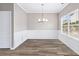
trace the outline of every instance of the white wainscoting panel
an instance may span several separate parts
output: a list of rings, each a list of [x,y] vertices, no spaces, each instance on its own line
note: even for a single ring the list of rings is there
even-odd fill
[[[65,44],[71,49],[78,54],[79,54],[79,39],[77,39],[67,36],[69,35],[61,34],[60,32],[59,36],[59,40],[63,42]]]
[[[56,30],[28,30],[28,36],[27,34],[28,39],[58,39],[58,31]]]
[[[14,35],[14,48],[12,49],[14,49],[20,45],[25,41],[27,40],[27,30],[23,30],[25,31],[15,32]]]
[[[22,44],[22,43],[28,39],[58,39],[58,34],[57,30],[23,30],[25,31],[15,32],[14,35],[14,48],[11,49],[14,49],[18,47],[18,46]]]

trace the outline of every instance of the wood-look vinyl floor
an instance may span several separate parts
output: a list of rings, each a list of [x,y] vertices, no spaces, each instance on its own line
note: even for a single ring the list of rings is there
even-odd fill
[[[78,56],[78,55],[64,44],[60,41],[57,39],[29,39],[26,41],[16,49],[12,51],[8,49],[0,49],[0,56]]]

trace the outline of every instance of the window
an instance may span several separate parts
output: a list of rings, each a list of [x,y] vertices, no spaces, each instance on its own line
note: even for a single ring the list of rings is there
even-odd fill
[[[69,35],[73,36],[74,37],[79,38],[79,10],[78,9],[74,11],[73,11],[70,13],[66,15],[61,18],[61,31],[66,34]]]

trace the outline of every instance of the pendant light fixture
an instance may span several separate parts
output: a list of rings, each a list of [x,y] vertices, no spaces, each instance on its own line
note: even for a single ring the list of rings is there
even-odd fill
[[[44,17],[44,4],[41,4],[42,11],[41,16],[42,17],[38,19],[38,22],[41,22],[39,23],[43,22],[47,22],[48,20],[48,19]]]

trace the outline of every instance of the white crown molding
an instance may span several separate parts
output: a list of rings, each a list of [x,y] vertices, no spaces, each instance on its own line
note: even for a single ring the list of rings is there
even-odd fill
[[[66,7],[71,3],[67,3],[66,6],[63,7],[63,8],[59,13]]]
[[[24,9],[19,3],[15,3],[23,10],[24,10],[25,13],[30,13],[25,10],[27,9]],[[66,4],[60,12],[57,13],[60,13],[67,5],[68,7],[69,3],[66,3]],[[47,13],[56,13],[54,12],[44,12]],[[32,13],[38,13],[36,12],[29,12]],[[39,13],[40,13],[40,12],[39,11]]]
[[[15,3],[26,13],[27,13],[25,9],[18,3]]]

